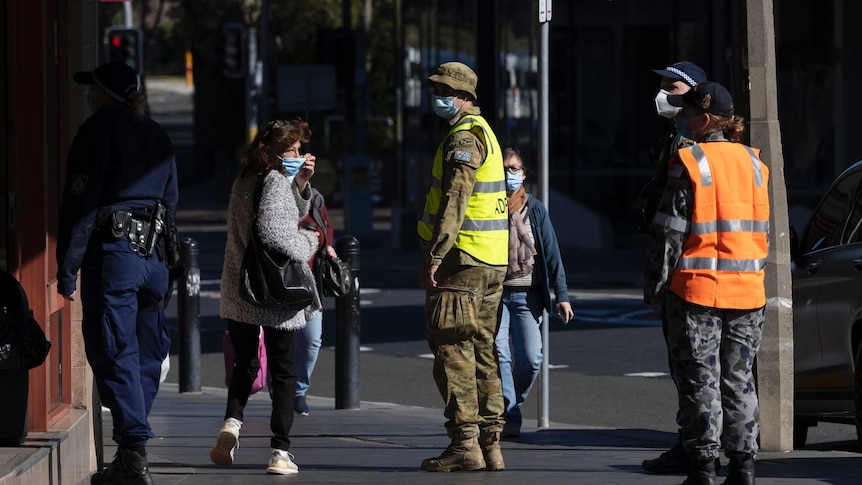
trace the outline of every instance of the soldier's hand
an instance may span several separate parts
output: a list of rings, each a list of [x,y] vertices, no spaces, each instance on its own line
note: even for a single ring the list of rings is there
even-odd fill
[[[74,291],[69,295],[62,295],[64,299],[68,300],[69,301],[75,301],[76,291]]]
[[[418,281],[420,288],[426,289],[436,287],[437,283],[435,278],[435,274],[440,265],[427,265],[423,264],[420,268],[418,277]]]

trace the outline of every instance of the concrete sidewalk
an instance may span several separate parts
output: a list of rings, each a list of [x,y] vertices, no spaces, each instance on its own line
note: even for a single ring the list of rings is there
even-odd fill
[[[156,438],[149,442],[150,467],[156,485],[198,485],[274,483],[277,479],[299,483],[410,484],[443,483],[497,483],[501,484],[552,483],[600,484],[619,483],[679,484],[684,477],[647,475],[641,471],[640,461],[655,456],[669,445],[666,434],[647,430],[610,429],[552,423],[551,429],[535,431],[535,421],[525,420],[522,438],[502,443],[507,469],[503,472],[467,472],[448,474],[429,473],[418,470],[422,459],[439,454],[447,443],[441,410],[381,403],[362,402],[360,410],[334,410],[334,400],[309,396],[310,417],[296,417],[292,433],[292,451],[300,468],[300,475],[284,477],[265,475],[265,469],[269,454],[269,425],[270,401],[265,393],[254,394],[249,402],[234,466],[220,467],[210,463],[209,452],[222,421],[226,397],[226,389],[204,388],[202,393],[179,393],[176,385],[165,384],[157,397],[150,419]],[[862,455],[846,452],[805,450],[788,453],[761,453],[758,463],[758,484],[858,484],[862,475]],[[105,460],[111,461],[115,448],[106,445]],[[111,430],[110,418],[107,414],[104,429]],[[104,442],[111,443],[109,430]]]

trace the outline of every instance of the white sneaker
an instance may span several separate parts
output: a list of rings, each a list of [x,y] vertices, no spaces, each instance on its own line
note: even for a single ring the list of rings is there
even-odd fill
[[[298,474],[298,466],[293,462],[294,457],[292,454],[286,451],[277,449],[272,449],[272,454],[267,466],[267,474],[277,474],[281,475]]]
[[[239,446],[238,436],[242,423],[234,418],[227,418],[218,434],[216,446],[212,448],[210,455],[211,461],[216,464],[224,466],[228,466],[233,463],[235,451]]]

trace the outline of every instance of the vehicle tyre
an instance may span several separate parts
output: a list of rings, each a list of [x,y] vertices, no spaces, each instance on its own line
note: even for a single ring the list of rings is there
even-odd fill
[[[855,362],[854,383],[853,389],[855,408],[855,423],[857,436],[857,440],[860,446],[860,451],[862,451],[862,345],[860,345],[856,352]]]
[[[799,416],[794,417],[793,434],[793,449],[800,449],[804,448],[807,440],[808,431],[812,424],[811,420]]]

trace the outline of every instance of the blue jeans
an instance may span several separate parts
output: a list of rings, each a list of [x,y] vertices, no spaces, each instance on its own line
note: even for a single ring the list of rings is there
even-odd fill
[[[302,329],[296,332],[297,357],[296,372],[297,376],[296,391],[296,396],[305,396],[310,383],[311,375],[315,366],[318,355],[322,342],[322,312],[320,312],[316,318],[307,322],[306,326]]]
[[[522,418],[520,407],[528,395],[538,375],[543,358],[541,331],[543,305],[541,291],[537,288],[526,291],[514,291],[503,287],[501,324],[495,340],[501,376],[505,410],[504,417],[507,425],[520,427]]]

